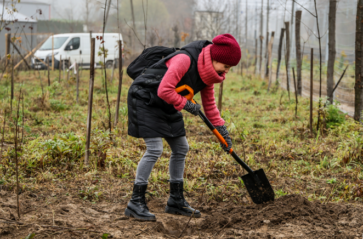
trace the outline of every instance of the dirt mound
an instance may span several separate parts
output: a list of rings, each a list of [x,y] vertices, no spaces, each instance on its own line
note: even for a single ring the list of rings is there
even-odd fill
[[[323,235],[331,237],[351,237],[362,236],[363,228],[363,210],[349,205],[335,204],[331,203],[327,204],[322,204],[318,202],[310,202],[305,198],[298,195],[290,195],[279,198],[274,202],[262,205],[257,205],[240,207],[222,208],[213,209],[201,225],[202,229],[214,231],[218,228],[221,230],[229,228],[257,233],[258,236],[267,236],[278,235],[270,229],[286,227],[291,227],[292,233],[303,237],[309,234],[314,238]]]

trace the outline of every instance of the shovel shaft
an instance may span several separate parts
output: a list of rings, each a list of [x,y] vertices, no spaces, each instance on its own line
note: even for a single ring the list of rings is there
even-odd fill
[[[198,114],[199,116],[213,133],[218,139],[221,143],[226,145],[228,148],[228,145],[224,138],[223,137],[217,130],[203,113],[200,109]],[[253,170],[244,162],[240,159],[238,155],[231,149],[229,152],[234,159],[246,170],[249,172],[247,173],[253,174]],[[195,103],[194,101],[193,103]]]
[[[221,143],[228,147],[228,143],[226,141],[223,137],[214,126],[203,113],[200,109],[198,115],[218,139]],[[184,85],[177,88],[176,91],[178,93],[185,91],[189,92],[189,94],[184,96],[186,98],[192,102],[192,103],[196,104],[196,103],[193,98],[194,96],[194,92],[192,88],[187,85]],[[234,159],[246,170],[251,174],[254,175],[254,173],[252,169],[244,162],[243,162],[233,150],[232,147],[229,152]]]

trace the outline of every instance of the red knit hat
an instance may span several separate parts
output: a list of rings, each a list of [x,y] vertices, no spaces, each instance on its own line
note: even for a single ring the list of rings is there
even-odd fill
[[[223,34],[217,36],[213,39],[213,43],[214,43],[211,47],[211,56],[213,60],[232,66],[236,66],[239,62],[241,58],[241,51],[238,43],[234,37],[230,34]]]

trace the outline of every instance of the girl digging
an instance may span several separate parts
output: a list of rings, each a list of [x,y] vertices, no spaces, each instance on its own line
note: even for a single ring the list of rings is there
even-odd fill
[[[153,65],[141,75],[135,79],[128,92],[128,134],[135,137],[144,139],[147,149],[139,163],[137,168],[132,197],[127,206],[124,215],[142,220],[156,220],[155,215],[149,212],[145,199],[145,194],[150,174],[155,163],[163,151],[162,137],[166,140],[172,151],[169,164],[170,182],[170,195],[165,209],[166,213],[190,216],[194,213],[194,217],[201,217],[201,213],[190,206],[183,196],[183,177],[185,161],[189,148],[184,127],[183,117],[180,111],[183,109],[196,116],[201,108],[200,104],[194,104],[181,95],[175,92],[176,87],[187,85],[193,89],[195,94],[201,92],[202,103],[206,116],[228,143],[228,148],[222,144],[223,149],[228,153],[232,145],[232,141],[216,106],[214,95],[214,84],[221,83],[232,66],[237,65],[241,57],[241,50],[235,38],[229,34],[215,36],[212,42],[205,40],[193,42],[185,46],[179,51],[167,56]],[[166,72],[164,75],[158,74],[158,70]]]

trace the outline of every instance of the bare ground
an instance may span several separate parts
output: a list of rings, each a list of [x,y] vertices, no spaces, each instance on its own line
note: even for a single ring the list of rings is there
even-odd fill
[[[20,196],[21,212],[21,220],[17,218],[16,197],[14,191],[4,187],[0,192],[0,237],[5,239],[16,238],[24,238],[31,233],[35,233],[35,238],[100,238],[104,232],[110,234],[109,238],[176,238],[180,237],[185,238],[361,238],[363,233],[363,208],[354,204],[343,204],[312,202],[299,195],[289,195],[278,198],[275,202],[264,205],[254,205],[247,200],[243,203],[206,202],[198,203],[199,199],[195,196],[187,197],[188,201],[202,211],[202,218],[197,219],[167,214],[163,212],[167,198],[149,198],[148,206],[157,218],[157,222],[142,222],[128,218],[123,215],[129,196],[128,192],[118,192],[113,195],[121,200],[102,200],[96,203],[85,200],[76,195],[72,196],[67,193],[79,188],[68,188],[70,184],[61,188],[52,188],[51,183],[44,183],[40,188],[21,192]]]

